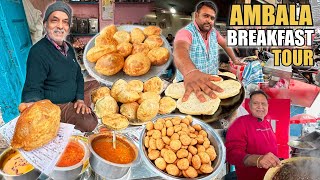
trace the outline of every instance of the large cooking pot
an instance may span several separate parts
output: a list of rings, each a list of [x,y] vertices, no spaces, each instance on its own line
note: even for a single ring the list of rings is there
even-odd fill
[[[23,180],[38,179],[36,178],[40,175],[40,171],[34,168],[34,169],[24,174],[20,175],[10,175],[3,172],[2,169],[4,164],[3,164],[6,158],[10,156],[12,154],[16,152],[17,151],[11,148],[6,148],[8,149],[4,150],[0,156],[0,175],[1,175],[7,180]]]
[[[309,157],[295,157],[287,159],[281,161],[282,164],[298,161],[303,160],[307,160],[311,162],[309,163],[313,162],[317,162],[317,164],[320,164],[320,160],[319,158]],[[270,168],[267,172],[264,177],[264,180],[272,180],[276,174],[281,168],[281,166],[278,167]]]
[[[81,146],[83,148],[84,152],[84,156],[80,162],[71,166],[65,167],[61,167],[55,166],[54,170],[50,176],[51,177],[55,180],[66,180],[64,179],[72,180],[76,179],[80,174],[84,166],[85,166],[88,164],[87,160],[88,160],[90,156],[90,152],[87,144],[80,140],[78,139],[72,138],[68,141],[70,142],[74,142]]]
[[[138,149],[131,139],[123,135],[121,135],[117,134],[115,138],[120,139],[126,143],[133,149],[135,156],[132,162],[127,164],[120,164],[109,161],[103,158],[97,153],[95,151],[92,146],[92,145],[94,141],[99,139],[100,138],[112,138],[112,133],[110,132],[105,132],[98,134],[94,134],[89,137],[89,150],[91,151],[91,155],[89,160],[92,168],[94,172],[98,174],[100,176],[107,179],[118,179],[123,177],[128,174],[129,169],[139,162],[139,153]]]

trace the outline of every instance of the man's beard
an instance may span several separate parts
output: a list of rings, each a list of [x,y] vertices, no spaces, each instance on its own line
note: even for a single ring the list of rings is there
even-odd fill
[[[67,32],[63,29],[54,28],[53,30],[48,30],[47,28],[47,33],[51,39],[57,42],[61,42],[65,41],[67,36]],[[61,36],[62,33],[62,38]]]
[[[199,27],[200,30],[204,32],[208,32],[212,29],[212,25],[211,25],[207,23],[204,24],[200,26]],[[209,29],[204,27],[206,26],[204,25],[209,25],[210,26]]]

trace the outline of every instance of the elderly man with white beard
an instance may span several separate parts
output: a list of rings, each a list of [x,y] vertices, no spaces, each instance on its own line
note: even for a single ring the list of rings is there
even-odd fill
[[[70,30],[70,27],[72,15],[72,10],[69,5],[61,1],[56,1],[56,2],[48,6],[43,20],[46,33],[45,37],[32,46],[29,53],[27,61],[27,70],[26,79],[22,94],[22,101],[25,105],[30,106],[35,102],[44,99],[48,99],[61,108],[61,122],[68,123],[76,125],[75,128],[86,132],[91,131],[97,126],[97,118],[90,108],[90,92],[99,86],[98,81],[93,81],[84,83],[84,81],[80,66],[77,62],[75,52],[72,46],[65,40]]]

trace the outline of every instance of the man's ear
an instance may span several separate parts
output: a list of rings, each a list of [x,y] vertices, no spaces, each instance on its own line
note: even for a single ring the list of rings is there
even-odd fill
[[[199,14],[196,10],[195,15],[196,19],[199,15]]]

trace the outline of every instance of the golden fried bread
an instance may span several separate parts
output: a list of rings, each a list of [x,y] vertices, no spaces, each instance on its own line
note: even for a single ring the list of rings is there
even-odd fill
[[[159,107],[159,114],[168,114],[175,110],[176,108],[176,101],[170,97],[164,97],[160,100]]]
[[[97,101],[95,105],[94,110],[96,114],[99,118],[101,118],[109,114],[114,114],[118,112],[119,110],[119,109],[118,105],[116,101],[113,97],[109,96],[105,96]]]
[[[159,102],[158,102],[154,100],[146,100],[142,102],[138,108],[137,113],[137,119],[138,119],[144,122],[152,120],[157,114],[159,110]]]
[[[98,59],[98,60],[95,66],[95,70],[99,73],[103,75],[109,76],[113,75],[117,73],[123,68],[124,64],[124,57],[117,53],[111,53],[113,54],[109,54],[105,55]]]
[[[143,82],[139,80],[132,80],[128,82],[128,89],[130,90],[135,91],[139,93],[143,91]]]
[[[96,37],[95,40],[95,46],[111,45],[113,45],[117,46],[118,44],[118,42],[112,37],[107,37],[100,35]]]
[[[107,128],[114,130],[120,130],[124,129],[128,127],[129,123],[128,119],[124,116],[120,114],[110,114],[103,117],[102,118],[102,123],[107,126]]]
[[[142,30],[138,28],[134,28],[131,32],[130,34],[131,36],[131,43],[142,43],[144,41],[145,37],[145,36]]]
[[[88,61],[93,63],[97,62],[99,58],[107,54],[111,53],[116,52],[116,46],[111,44],[109,45],[95,46],[90,49],[87,53],[87,56],[86,57]]]
[[[117,52],[124,57],[126,57],[131,54],[132,50],[133,47],[131,43],[125,42],[120,44],[117,46]]]
[[[150,60],[152,65],[158,66],[166,63],[168,60],[170,56],[170,54],[168,50],[169,49],[167,49],[163,47],[157,47],[159,48],[155,48],[149,51],[147,55]]]
[[[153,49],[159,47],[161,47],[163,45],[163,41],[161,37],[157,35],[154,35],[150,36],[143,42],[148,45],[149,49]]]
[[[125,61],[124,67],[123,70],[127,75],[132,76],[140,76],[147,73],[150,69],[151,67],[151,63],[149,59],[146,55],[142,53],[138,53],[136,54],[130,55]]]
[[[163,88],[163,84],[164,84],[162,80],[158,77],[156,77],[158,76],[154,77],[148,80],[144,83],[144,92],[150,92],[150,91],[154,92],[158,94],[161,94]]]
[[[118,94],[125,89],[126,89],[128,83],[124,80],[122,79],[120,79],[116,81],[113,85],[110,92],[110,94],[116,101],[118,98]]]
[[[109,88],[104,86],[105,87],[100,87],[97,89],[93,91],[92,91],[91,95],[91,99],[94,104],[96,103],[98,99],[103,98],[105,96],[109,96],[110,94],[110,90]]]
[[[121,105],[120,108],[120,113],[126,117],[127,117],[128,121],[133,120],[137,119],[137,110],[139,106],[140,105],[136,102],[131,102],[133,103],[126,103]]]
[[[130,40],[130,35],[127,31],[123,31],[123,30],[121,31],[117,31],[113,36],[113,38],[117,40],[118,44],[125,42],[128,42],[129,44]]]
[[[148,54],[149,50],[149,48],[147,44],[143,43],[137,43],[133,44],[133,47],[132,54],[141,53],[145,54],[146,55]]]
[[[143,31],[145,35],[149,36],[154,35],[160,35],[161,33],[161,28],[157,26],[147,26]]]
[[[146,92],[140,93],[140,99],[138,101],[139,105],[140,104],[145,100],[152,99],[158,102],[160,101],[161,97],[160,95],[154,92],[150,91],[151,92]]]
[[[21,114],[17,122],[14,133],[13,138],[11,142],[11,146],[16,149],[21,148],[27,151],[30,151],[38,148],[48,143],[56,137],[60,126],[61,112],[60,108],[49,100],[43,100],[36,102],[32,105],[24,110]]]
[[[128,90],[128,87],[127,87],[119,93],[117,97],[117,101],[123,103],[129,103],[137,101],[140,97],[141,96],[137,93],[139,92],[133,91]]]
[[[112,24],[112,25],[107,26],[102,29],[100,33],[101,36],[108,37],[113,37],[113,36],[117,31],[117,30],[116,26]]]

